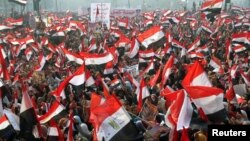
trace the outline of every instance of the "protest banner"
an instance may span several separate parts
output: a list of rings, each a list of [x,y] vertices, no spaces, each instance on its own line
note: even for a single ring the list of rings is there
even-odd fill
[[[102,24],[105,24],[109,29],[110,25],[110,13],[111,3],[91,3],[90,17],[90,21],[91,23],[102,22]]]

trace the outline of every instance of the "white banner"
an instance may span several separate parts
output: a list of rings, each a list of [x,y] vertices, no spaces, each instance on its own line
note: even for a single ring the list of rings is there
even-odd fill
[[[136,10],[137,9],[113,9],[111,13],[111,15],[117,17],[121,17],[125,16],[126,17],[131,17],[129,18],[134,17],[135,17],[137,13]]]
[[[110,13],[111,3],[91,3],[91,10],[90,15],[91,19],[91,23],[102,22],[102,23],[107,25],[108,29],[110,25]]]

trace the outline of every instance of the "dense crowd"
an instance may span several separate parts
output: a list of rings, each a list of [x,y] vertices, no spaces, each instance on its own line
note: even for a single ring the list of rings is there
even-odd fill
[[[173,11],[169,10],[144,12],[132,18],[124,17],[111,17],[111,23],[110,28],[100,22],[91,27],[87,16],[78,16],[70,12],[57,14],[51,13],[46,15],[48,22],[44,23],[39,17],[35,29],[31,29],[30,24],[19,24],[18,20],[23,18],[3,18],[0,25],[1,67],[1,78],[2,78],[0,111],[1,117],[5,114],[12,125],[13,130],[8,132],[0,133],[2,140],[50,140],[51,132],[48,130],[52,127],[58,127],[57,136],[59,141],[69,139],[71,135],[75,140],[84,141],[99,140],[100,138],[92,115],[96,105],[93,95],[107,101],[113,97],[125,108],[125,112],[129,114],[137,134],[132,140],[144,140],[148,141],[167,140],[186,140],[207,141],[207,124],[228,124],[245,125],[250,124],[250,99],[249,95],[250,77],[249,65],[250,31],[250,23],[249,10],[233,7],[217,15],[214,21],[210,21],[201,16],[201,11]],[[179,97],[173,98],[172,93],[178,92],[185,88],[183,81],[190,71],[196,72],[193,65],[197,63],[202,67],[211,85],[207,85],[201,80],[198,86],[210,86],[222,90],[224,95],[222,103],[226,112],[223,120],[210,117],[200,111],[193,98],[192,104],[193,110],[192,120],[186,129],[178,130],[166,121],[169,115],[173,118],[180,118],[179,115],[170,115],[175,112],[168,109],[178,109],[177,105],[171,106]],[[144,44],[144,35],[155,28],[159,29],[165,36],[146,46]],[[84,82],[79,85],[74,85],[67,79],[76,73],[84,65]],[[100,63],[87,64],[86,58],[96,58],[108,52],[113,55],[111,61]],[[32,123],[20,116],[25,106],[30,106],[34,110],[36,122]],[[45,117],[46,113],[51,113],[52,107],[57,102],[65,109],[50,117]],[[165,69],[174,56],[173,62],[168,73]],[[60,90],[63,86],[65,99]],[[41,117],[50,118],[44,122]],[[74,56],[72,61],[68,55]],[[176,126],[178,120],[174,119]],[[28,105],[28,100],[33,105]],[[94,81],[89,84],[88,80]],[[29,95],[25,98],[24,93]],[[32,129],[28,128],[31,124]],[[241,39],[237,40],[240,35]],[[120,140],[123,140],[121,135]]]

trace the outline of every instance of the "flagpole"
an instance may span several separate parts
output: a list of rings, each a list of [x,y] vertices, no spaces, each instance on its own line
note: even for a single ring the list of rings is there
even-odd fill
[[[58,13],[58,1],[56,0],[56,10]]]
[[[128,8],[130,8],[130,0],[128,0]]]
[[[6,15],[7,12],[6,1],[5,0],[3,4],[4,6],[4,11]]]

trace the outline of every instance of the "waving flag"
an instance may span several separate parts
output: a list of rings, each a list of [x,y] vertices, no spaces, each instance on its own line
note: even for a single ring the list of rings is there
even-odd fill
[[[123,27],[127,29],[129,24],[129,21],[127,17],[123,19],[121,19],[118,21],[118,25],[119,27]]]
[[[200,37],[198,37],[188,48],[188,52],[190,52],[194,50],[199,46],[200,46]]]
[[[77,69],[75,73],[70,76],[69,76],[62,81],[59,85],[56,90],[53,94],[57,97],[62,97],[64,100],[66,97],[65,92],[64,90],[69,83],[73,84],[71,85],[75,85],[77,86],[82,85],[85,81],[85,77],[86,79],[86,84],[89,78],[89,76],[85,75],[85,68],[83,64],[82,66]]]
[[[47,135],[47,141],[62,141],[64,140],[63,133],[62,133],[60,128],[58,127],[56,122],[54,120],[50,120],[48,129],[47,133],[48,137]]]
[[[132,41],[130,51],[128,55],[129,58],[134,58],[137,54],[139,50],[139,41],[138,43],[137,39],[134,38]]]
[[[95,85],[95,81],[91,74],[87,69],[86,71],[86,79],[85,86],[88,87],[93,85],[94,83]]]
[[[227,91],[225,97],[229,102],[236,102],[237,104],[237,100],[235,92],[233,86],[231,85]]]
[[[61,48],[63,51],[68,60],[71,61],[75,62],[80,65],[82,65],[84,63],[83,60],[80,55],[73,53],[69,52],[67,49],[63,48]]]
[[[39,57],[38,58],[38,62],[39,64],[35,67],[35,71],[41,71],[45,65],[46,61],[46,59],[43,54],[44,53],[40,53]]]
[[[95,129],[96,135],[98,140],[102,140],[104,138],[105,141],[109,141],[124,140],[128,141],[131,140],[135,140],[135,138],[138,134],[138,132],[134,125],[131,121],[131,118],[127,112],[122,106],[120,102],[113,96],[110,96],[110,97],[106,99],[104,103],[95,107],[91,110],[91,121]]]
[[[98,65],[107,63],[113,60],[114,59],[113,55],[109,52],[105,52],[107,53],[99,54],[95,54],[81,53],[81,56],[84,57],[85,63],[85,65]]]
[[[197,107],[197,108],[201,108],[210,120],[215,121],[224,121],[226,118],[226,113],[223,103],[224,93],[223,95],[223,90],[218,88],[213,87],[199,86],[187,86],[189,87],[185,87],[185,89],[194,103]]]
[[[238,65],[236,64],[232,66],[230,70],[231,79],[232,77],[234,79],[236,77],[236,73],[238,69]]]
[[[142,80],[141,79],[139,90],[137,94],[137,98],[138,104],[137,108],[139,108],[136,110],[140,111],[142,107],[143,103],[143,99],[151,95],[150,94],[150,93],[145,82],[145,81],[143,77]]]
[[[84,84],[86,78],[85,75],[85,66],[83,65],[81,66],[80,66],[72,76],[72,77],[69,81],[69,83],[76,86],[80,86],[80,85]]]
[[[189,128],[190,123],[192,118],[193,109],[190,99],[187,94],[184,90],[180,90],[169,94],[164,95],[164,97],[170,101],[172,101],[172,103],[168,109],[168,110],[166,114],[166,123],[171,129],[176,128],[177,131],[183,129],[183,127],[188,128]]]
[[[11,138],[9,137],[15,133],[15,131],[12,126],[7,117],[8,116],[3,115],[0,119],[0,137],[6,139]]]
[[[160,27],[161,26],[155,26],[153,27],[152,27],[140,35],[138,37],[138,41],[147,48],[148,48],[149,45],[158,41],[164,37],[165,36]]]
[[[74,125],[73,114],[70,114],[69,121],[69,125],[68,129],[67,140],[65,141],[74,141],[73,127]]]
[[[247,83],[247,86],[250,86],[250,81],[249,77],[245,74],[246,73],[241,70],[240,73],[246,85]]]
[[[155,53],[153,49],[151,49],[149,50],[139,51],[139,57],[141,58],[145,58],[143,59],[147,58],[150,58],[155,56]]]
[[[11,25],[14,26],[19,26],[23,25],[23,18],[16,19],[10,18],[6,21]]]
[[[106,75],[111,74],[113,74],[114,70],[114,66],[113,62],[108,62],[105,66],[104,72],[102,72]]]
[[[23,93],[22,99],[20,113],[20,126],[21,136],[28,134],[32,135],[32,132],[34,128],[38,122],[36,115],[35,110],[33,106],[32,102],[29,95],[28,94],[27,87],[22,84],[22,95]]]
[[[201,9],[201,10],[208,20],[209,19],[210,21],[214,21],[215,20],[215,16],[221,13],[222,5],[223,7],[223,1],[225,0],[207,0],[202,4]]]
[[[46,114],[41,116],[41,117],[38,118],[38,121],[43,124],[49,121],[54,117],[57,116],[65,109],[63,105],[62,105],[57,101],[55,101],[52,105],[49,110]]]
[[[235,46],[233,49],[233,50],[235,53],[239,53],[245,51],[246,49],[246,47],[241,45],[237,45],[239,46]]]
[[[161,73],[161,68],[159,68],[155,75],[151,78],[149,84],[152,89],[155,85],[156,85],[157,81],[158,80]]]
[[[168,61],[165,65],[163,69],[162,78],[162,86],[163,88],[166,83],[167,79],[168,79],[170,74],[171,74],[171,71],[173,67],[174,63],[174,56],[171,56]]]
[[[13,29],[13,27],[4,25],[0,25],[0,31],[4,30]]]
[[[134,77],[133,79],[133,75],[132,77],[129,73],[126,72],[124,75],[124,77],[127,77],[130,82],[131,83],[137,88],[139,88],[140,84],[138,82]]]
[[[1,73],[3,73],[3,76],[4,80],[10,80],[10,75],[7,68],[5,59],[4,58],[4,54],[2,53],[4,53],[1,48],[0,55],[0,61],[1,69]]]
[[[214,56],[212,56],[209,64],[210,65],[214,68],[214,71],[218,70],[220,72],[218,73],[223,73],[223,71],[222,64],[220,60]]]
[[[22,5],[26,5],[28,0],[10,0],[8,1],[12,2]]]
[[[241,33],[236,33],[232,35],[232,44],[236,46],[237,46],[241,45],[247,47],[245,46],[250,46],[250,32],[239,32]]]
[[[208,78],[208,77],[201,64],[197,61],[196,61],[189,70],[182,82],[182,85],[185,86],[212,86],[211,82],[210,81]]]

